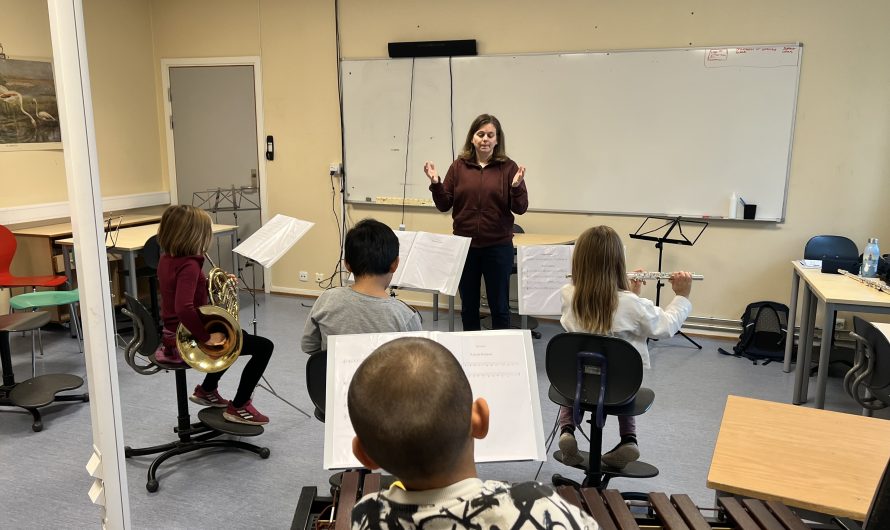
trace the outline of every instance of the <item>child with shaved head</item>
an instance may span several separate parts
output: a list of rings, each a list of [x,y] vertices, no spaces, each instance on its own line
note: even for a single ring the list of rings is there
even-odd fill
[[[348,409],[356,435],[353,441],[353,452],[360,462],[370,469],[382,468],[399,478],[405,489],[395,487],[363,497],[353,510],[352,529],[372,529],[421,528],[430,530],[459,528],[502,529],[524,527],[582,529],[595,529],[599,527],[591,517],[565,501],[549,487],[534,481],[512,485],[496,481],[483,481],[477,478],[474,457],[474,439],[483,439],[489,429],[489,408],[483,397],[473,400],[471,388],[460,364],[445,347],[427,338],[399,338],[380,346],[357,369],[348,390]]]

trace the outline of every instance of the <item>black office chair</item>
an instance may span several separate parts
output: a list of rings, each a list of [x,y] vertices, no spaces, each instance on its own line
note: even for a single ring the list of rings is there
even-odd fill
[[[250,451],[265,459],[270,455],[270,449],[238,440],[227,439],[221,440],[211,439],[224,434],[235,436],[256,436],[264,432],[263,426],[247,425],[228,422],[222,417],[223,408],[206,407],[198,413],[199,422],[191,423],[188,406],[188,389],[185,372],[190,367],[185,364],[167,364],[156,360],[154,348],[161,342],[151,314],[141,303],[128,293],[124,293],[126,307],[124,313],[133,320],[134,336],[125,349],[128,361],[138,352],[142,358],[149,360],[152,366],[146,366],[141,370],[134,367],[139,373],[146,375],[153,374],[160,370],[175,372],[177,406],[178,410],[177,426],[174,430],[179,438],[175,442],[144,448],[125,447],[125,458],[160,453],[148,467],[146,488],[150,492],[156,492],[159,486],[156,474],[159,466],[168,459],[174,456],[206,448],[226,447]]]
[[[327,351],[322,351],[317,353],[310,355],[306,365],[306,379],[307,389],[310,399],[315,407],[314,414],[315,418],[322,422],[325,421],[326,378]]]
[[[157,269],[160,257],[161,251],[160,247],[157,241],[157,235],[153,235],[147,240],[142,249],[141,254],[144,265],[136,270],[137,278],[146,278],[149,283],[149,289],[151,313],[159,329],[161,324],[159,307]]]
[[[658,475],[658,469],[647,463],[638,461],[630,463],[622,469],[612,468],[601,463],[602,447],[602,431],[606,415],[638,416],[646,412],[654,400],[654,391],[642,387],[643,367],[640,355],[631,344],[620,338],[581,333],[562,333],[553,337],[548,344],[546,351],[546,372],[550,382],[549,397],[554,403],[569,407],[575,404],[582,411],[590,412],[590,453],[581,451],[582,462],[574,466],[585,471],[584,481],[580,485],[558,474],[553,476],[553,484],[605,488],[612,477],[647,478]],[[559,462],[563,462],[561,451],[556,451],[553,456]]]
[[[854,260],[858,259],[859,253],[858,249],[855,243],[845,236],[829,235],[818,235],[809,239],[805,246],[804,255],[804,259],[821,260],[827,258],[831,259]]]
[[[890,342],[887,338],[876,326],[858,316],[853,316],[854,330],[852,334],[857,343],[854,365],[847,373],[844,379],[844,387],[847,393],[863,407],[863,413],[870,416],[872,411],[883,409],[890,405]]]

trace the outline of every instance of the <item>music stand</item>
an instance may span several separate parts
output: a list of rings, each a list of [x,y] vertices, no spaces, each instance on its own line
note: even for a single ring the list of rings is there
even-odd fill
[[[708,225],[705,221],[692,220],[679,217],[667,217],[651,216],[646,218],[637,230],[628,236],[634,239],[653,241],[659,253],[658,262],[658,273],[662,272],[663,251],[665,243],[692,246],[696,243]],[[656,306],[660,306],[660,290],[665,285],[660,278],[656,283]],[[683,229],[685,225],[686,229],[700,227],[697,234],[691,239],[685,235]],[[703,349],[700,345],[680,330],[678,333],[699,349]],[[670,237],[676,228],[679,236]]]
[[[257,331],[257,317],[256,278],[255,274],[256,266],[270,267],[288,251],[314,224],[278,214],[267,222],[251,236],[232,250],[245,258],[252,271],[252,285],[248,286],[242,270],[238,271],[237,275],[241,282],[247,287],[253,302],[253,318],[251,323],[255,335]],[[308,413],[287,400],[280,395],[263,375],[261,379],[265,385],[261,383],[257,385],[307,417],[311,417]]]
[[[220,212],[231,212],[233,216],[233,224],[238,226],[238,216],[241,211],[261,211],[258,186],[239,186],[232,185],[227,188],[220,187],[193,192],[192,205],[202,209],[213,215],[214,222],[218,222]],[[236,245],[242,241],[236,228]],[[241,275],[241,269],[232,272],[237,275]],[[252,199],[250,195],[257,195]]]

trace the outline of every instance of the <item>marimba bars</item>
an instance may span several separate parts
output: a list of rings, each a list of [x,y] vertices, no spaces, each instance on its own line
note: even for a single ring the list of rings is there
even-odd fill
[[[688,495],[677,494],[669,496],[658,492],[649,493],[644,514],[632,511],[618,490],[575,489],[569,486],[560,486],[555,489],[564,499],[592,515],[603,530],[799,530],[821,530],[838,528],[830,525],[810,525],[804,522],[786,506],[780,502],[730,497],[718,497],[719,508],[712,509],[716,516],[704,517]],[[335,491],[333,497],[318,497],[316,487],[302,487],[291,530],[326,528],[345,530],[351,528],[351,512],[358,499],[365,495],[379,491],[389,477],[363,471],[343,472],[339,490]]]

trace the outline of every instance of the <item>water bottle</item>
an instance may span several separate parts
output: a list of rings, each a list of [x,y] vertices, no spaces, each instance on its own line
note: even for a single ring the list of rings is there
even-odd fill
[[[870,278],[876,277],[878,262],[880,254],[877,238],[869,238],[866,246],[864,250],[860,276]]]

